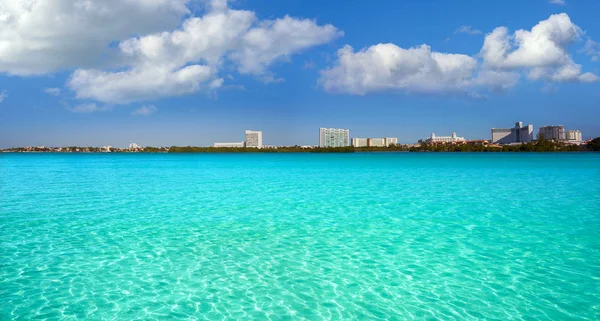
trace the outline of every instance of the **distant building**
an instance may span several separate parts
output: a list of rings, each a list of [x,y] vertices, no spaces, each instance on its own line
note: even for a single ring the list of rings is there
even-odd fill
[[[504,144],[521,143],[525,143],[533,141],[533,125],[523,126],[523,122],[517,122],[514,128],[492,128],[491,132],[492,134],[492,144]]]
[[[385,145],[388,146],[394,145],[398,145],[398,138],[392,137],[389,137],[385,138]]]
[[[320,128],[319,147],[341,147],[350,146],[350,138],[349,129],[322,128]]]
[[[456,133],[454,131],[451,136],[436,136],[433,132],[430,137],[426,140],[426,143],[457,143],[466,142],[466,141],[464,137],[458,137]]]
[[[352,138],[352,146],[355,147],[366,147],[368,146],[368,142],[369,138]]]
[[[570,142],[582,142],[583,140],[581,131],[577,130],[570,130],[566,131],[566,140]]]
[[[131,143],[129,146],[129,149],[132,150],[141,149],[141,145],[140,147],[139,145],[135,143]]]
[[[371,147],[386,147],[384,138],[369,138],[368,141],[368,146]]]
[[[395,145],[399,142],[397,138],[393,138],[387,137],[389,138],[352,138],[352,144],[350,144],[354,147],[388,147],[391,145]]]
[[[564,127],[563,125],[560,125],[556,126],[546,126],[540,127],[539,132],[539,136],[543,135],[544,138],[548,140],[560,141],[564,141],[565,139],[565,134]]]
[[[259,148],[263,148],[262,131],[258,131],[246,130],[245,134],[246,136],[246,147]]]
[[[111,152],[111,150],[112,146],[104,146],[101,148],[105,151],[103,152]],[[79,151],[79,149],[76,149],[76,151]]]
[[[213,147],[220,148],[241,148],[245,147],[245,143],[243,142],[234,142],[230,143],[214,143]]]

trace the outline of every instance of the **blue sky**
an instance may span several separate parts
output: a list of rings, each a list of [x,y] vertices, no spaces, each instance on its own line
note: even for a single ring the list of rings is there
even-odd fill
[[[600,2],[593,0],[566,0],[560,5],[547,0],[515,1],[379,1],[369,4],[363,1],[264,0],[214,1],[163,0],[159,5],[136,0],[127,5],[115,0],[86,7],[82,1],[35,2],[0,0],[0,69],[0,148],[30,145],[61,146],[65,145],[124,146],[133,143],[156,146],[185,145],[210,145],[215,142],[242,141],[244,129],[262,130],[266,145],[318,144],[318,127],[350,128],[352,137],[398,137],[401,143],[412,143],[431,134],[448,135],[454,131],[468,139],[489,139],[491,127],[509,127],[518,121],[540,125],[563,124],[568,129],[581,129],[585,138],[600,136],[600,21],[595,13],[600,12]]]

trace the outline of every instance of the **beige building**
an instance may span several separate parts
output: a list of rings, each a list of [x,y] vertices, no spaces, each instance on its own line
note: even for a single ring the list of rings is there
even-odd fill
[[[566,133],[566,140],[570,142],[582,142],[583,140],[581,131],[577,130],[567,130]]]
[[[546,126],[540,127],[539,131],[539,135],[543,135],[546,140],[563,141],[565,140],[565,134],[564,127],[563,125],[559,125],[555,126],[554,125],[550,126]]]
[[[352,146],[357,147],[388,147],[392,145],[394,145],[398,143],[398,139],[389,137],[387,138],[352,138]]]

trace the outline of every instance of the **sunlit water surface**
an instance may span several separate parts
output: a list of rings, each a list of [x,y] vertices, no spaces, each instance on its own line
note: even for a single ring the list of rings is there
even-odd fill
[[[0,320],[60,319],[69,320],[99,319],[142,320],[173,318],[207,320],[271,319],[346,320],[461,319],[600,320],[600,154],[587,153],[541,154],[359,153],[355,154],[269,154],[135,155],[0,154]]]

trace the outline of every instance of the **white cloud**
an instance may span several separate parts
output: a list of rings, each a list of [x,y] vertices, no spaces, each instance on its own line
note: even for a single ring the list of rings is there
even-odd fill
[[[596,62],[600,61],[600,43],[596,42],[589,38],[588,38],[583,49],[580,52],[590,56],[592,61]]]
[[[74,72],[68,83],[68,87],[74,91],[77,98],[120,104],[213,90],[222,86],[225,80],[219,76],[219,71],[223,69],[224,64],[233,62],[240,73],[249,73],[257,76],[266,82],[282,81],[267,70],[272,63],[313,46],[325,43],[342,34],[332,25],[318,26],[314,20],[301,20],[287,16],[281,19],[259,22],[252,11],[228,9],[225,1],[213,1],[209,11],[202,17],[194,17],[186,19],[181,28],[171,32],[163,32],[128,39],[120,42],[118,47],[121,59],[130,67],[117,71],[107,71],[96,69],[79,69]]]
[[[145,105],[135,109],[132,113],[132,115],[137,116],[148,116],[152,114],[156,113],[157,109],[154,105]]]
[[[504,91],[513,87],[517,84],[520,78],[520,74],[516,72],[510,71],[493,70],[487,69],[483,69],[478,72],[478,74],[474,80],[474,84],[481,86],[487,87],[493,91]]]
[[[2,90],[0,93],[0,103],[1,103],[8,97],[7,90]]]
[[[540,22],[530,30],[517,30],[511,37],[506,27],[499,27],[485,37],[484,45],[480,53],[483,59],[485,68],[501,70],[516,70],[523,69],[528,72],[528,77],[533,80],[541,79],[556,82],[587,82],[594,81],[597,77],[590,73],[581,73],[581,66],[576,64],[572,59],[567,47],[582,36],[583,32],[577,25],[573,24],[566,13],[553,15],[548,19]]]
[[[59,88],[45,88],[44,91],[46,94],[54,96],[59,96],[61,92],[61,89]]]
[[[462,26],[461,26],[453,32],[455,33],[453,34],[466,33],[464,34],[474,35],[478,35],[483,33],[480,30],[474,29],[470,26],[464,25]]]
[[[531,81],[541,80],[547,82],[591,82],[600,81],[599,77],[589,72],[582,72],[582,66],[574,63],[568,50],[568,46],[580,38],[583,32],[566,14],[558,14],[540,22],[529,31],[520,29],[510,36],[507,27],[499,27],[486,36],[480,54],[476,57],[460,54],[433,52],[428,45],[406,49],[390,44],[378,44],[356,52],[349,45],[338,51],[338,59],[334,66],[321,72],[321,76],[318,82],[326,91],[334,93],[347,93],[359,95],[382,91],[427,94],[461,95],[473,98],[485,97],[479,90],[504,91],[515,86],[524,72]],[[593,43],[588,41],[587,52],[595,53]],[[472,30],[469,26],[463,26],[456,32]]]
[[[566,4],[565,0],[549,0],[549,3],[553,4],[564,5]]]
[[[257,75],[261,75],[265,73],[265,69],[271,64],[279,59],[288,59],[291,54],[299,52],[311,47],[329,42],[334,39],[344,34],[332,25],[319,26],[314,20],[305,19],[301,20],[287,16],[283,18],[262,22],[257,27],[253,28],[246,33],[241,40],[241,46],[231,56],[239,65],[238,69],[240,73],[248,73]]]
[[[189,0],[159,0],[155,1],[141,0],[105,0],[101,1],[79,0],[0,0],[0,72],[18,75],[39,75],[72,68],[98,66],[117,63],[110,52],[109,45],[112,41],[123,39],[133,34],[147,34],[178,26],[183,16],[190,12],[186,6]]]
[[[157,99],[161,97],[188,94],[196,92],[203,88],[207,90],[220,87],[222,79],[215,78],[215,70],[207,66],[199,65],[192,65],[180,68],[174,68],[170,66],[150,66],[145,65],[135,67],[130,70],[119,72],[107,72],[99,70],[76,70],[68,82],[69,87],[76,92],[76,97],[80,99],[91,99],[108,103],[123,104],[136,101]]]
[[[320,85],[328,92],[344,92],[353,94],[362,95],[372,92],[393,91],[430,94],[447,93],[464,93],[469,90],[474,72],[477,67],[477,60],[467,55],[432,52],[429,46],[425,45],[408,49],[401,48],[393,44],[379,44],[356,52],[348,45],[338,51],[338,62],[334,67],[321,71]]]

